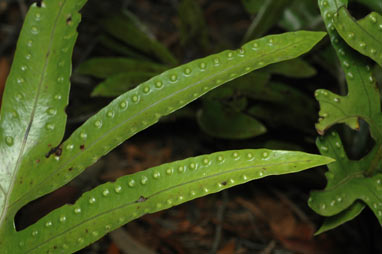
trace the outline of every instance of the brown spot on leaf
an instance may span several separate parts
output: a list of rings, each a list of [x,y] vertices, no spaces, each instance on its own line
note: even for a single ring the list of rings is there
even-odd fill
[[[72,23],[72,17],[70,14],[66,20],[66,24],[69,25]]]
[[[144,202],[149,199],[142,196],[140,196],[138,200],[135,202],[138,203]]]
[[[58,147],[55,152],[56,157],[57,156],[61,156],[62,152],[62,148],[60,147]]]
[[[81,146],[80,144],[80,149],[83,150],[85,149],[85,145],[83,143]]]
[[[57,155],[55,156],[60,156],[62,154],[62,150],[61,146],[58,146],[53,148],[44,156],[47,158],[48,158],[53,154]],[[47,145],[50,146],[52,145]]]
[[[221,183],[224,187],[225,186],[227,185],[227,182],[225,181]]]

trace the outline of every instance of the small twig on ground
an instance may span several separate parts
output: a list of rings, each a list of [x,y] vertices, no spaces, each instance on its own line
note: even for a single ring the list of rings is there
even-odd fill
[[[221,205],[219,207],[218,205],[217,216],[217,222],[218,222],[216,226],[215,235],[210,254],[215,254],[217,251],[221,240],[222,234],[222,227],[224,216],[225,209],[227,205],[228,201],[228,193],[227,191],[223,191],[222,193],[222,197],[223,201]]]

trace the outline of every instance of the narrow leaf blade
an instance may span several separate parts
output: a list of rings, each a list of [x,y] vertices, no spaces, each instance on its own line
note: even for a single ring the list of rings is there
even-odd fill
[[[334,131],[324,137],[317,140],[317,145],[322,155],[333,157],[337,161],[327,166],[329,170],[326,174],[328,181],[327,185],[324,190],[312,192],[308,204],[316,212],[324,216],[333,216],[339,214],[350,207],[356,200],[361,200],[371,208],[382,225],[382,174],[376,174],[371,177],[366,177],[364,174],[370,167],[375,166],[372,162],[379,151],[376,147],[366,156],[360,160],[354,161],[348,159],[339,136],[335,131]],[[381,161],[377,162],[381,167]]]
[[[35,224],[24,230],[19,232],[19,237],[13,239],[8,244],[11,250],[17,253],[48,253],[52,251],[56,253],[71,253],[82,248],[122,225],[145,214],[157,212],[202,196],[220,191],[224,189],[256,179],[268,176],[296,172],[312,167],[329,163],[334,161],[327,157],[299,152],[275,151],[264,149],[256,150],[241,150],[220,152],[208,155],[204,155],[158,166],[141,172],[119,178],[116,182],[103,184],[86,193],[73,205],[67,205],[56,210],[43,218]],[[20,246],[19,240],[23,242]]]
[[[27,191],[30,185],[23,180],[27,173],[32,180],[34,173],[22,166],[27,165],[28,169],[35,167],[38,162],[34,158],[43,157],[54,147],[60,143],[65,130],[66,120],[66,115],[64,110],[67,105],[70,85],[71,61],[72,50],[77,36],[76,28],[80,20],[80,15],[78,11],[85,1],[44,1],[39,8],[36,4],[32,5],[28,13],[18,41],[17,47],[12,67],[6,86],[1,110],[0,123],[0,228],[6,215],[10,222],[15,214],[7,214],[11,192],[18,188]],[[39,172],[44,175],[47,172]]]
[[[355,20],[351,15],[347,9],[343,7],[339,9],[339,10],[334,17],[333,21],[336,28],[338,32],[341,36],[351,47],[355,49],[362,54],[369,57],[382,66],[382,16],[376,12],[372,12],[360,21]]]
[[[380,97],[371,69],[364,58],[355,52],[344,42],[335,29],[333,18],[339,9],[347,5],[347,0],[333,0],[329,1],[319,1],[320,5],[321,14],[323,18],[334,49],[335,49],[343,70],[344,70],[348,89],[348,94],[345,96],[338,95],[326,90],[317,90],[315,94],[316,98],[320,103],[320,116],[319,121],[316,125],[316,130],[323,135],[328,128],[337,123],[346,123],[350,128],[357,129],[359,125],[358,118],[361,117],[370,124],[372,136],[378,140],[382,138],[382,134],[377,126],[370,123],[374,117],[378,115],[380,111]]]
[[[349,208],[336,215],[329,217],[326,218],[324,222],[314,235],[318,235],[330,230],[331,230],[357,217],[363,210],[366,206],[362,202],[358,201],[354,202]]]
[[[348,88],[348,96],[339,96],[325,90],[316,91],[316,96],[320,102],[321,109],[320,113],[321,119],[316,126],[318,131],[323,134],[327,128],[337,123],[344,123],[354,129],[358,129],[358,118],[362,118],[369,124],[370,132],[376,143],[372,150],[360,160],[349,160],[342,146],[341,140],[336,132],[331,132],[318,140],[317,145],[321,154],[333,156],[338,161],[328,166],[329,170],[326,175],[328,183],[324,190],[312,192],[309,201],[310,207],[318,213],[324,216],[331,216],[320,231],[337,226],[355,217],[363,209],[356,207],[355,203],[363,202],[371,208],[382,224],[382,200],[379,195],[382,190],[382,175],[377,173],[381,165],[382,148],[381,144],[382,140],[380,109],[380,95],[370,68],[364,58],[349,47],[336,32],[333,19],[338,17],[338,11],[345,8],[348,0],[332,0],[330,1],[319,1],[321,12],[331,39],[332,45],[336,51],[342,66],[345,71]],[[350,37],[355,36],[351,33]]]
[[[75,177],[91,164],[128,138],[157,122],[161,116],[167,115],[191,102],[209,91],[235,78],[272,63],[295,58],[308,51],[324,37],[326,33],[301,31],[276,35],[271,35],[244,45],[241,49],[234,51],[226,51],[200,59],[167,71],[143,83],[134,89],[120,96],[91,118],[72,134],[70,138],[62,144],[60,156],[42,158],[39,167],[35,169],[37,176],[39,171],[50,172],[49,177],[34,178],[34,190],[27,193],[20,189],[14,194],[13,205],[17,207],[63,185]]]

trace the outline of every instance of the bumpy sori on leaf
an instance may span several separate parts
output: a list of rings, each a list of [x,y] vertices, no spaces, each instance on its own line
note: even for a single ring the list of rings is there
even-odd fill
[[[382,190],[381,176],[382,146],[382,118],[380,102],[380,95],[371,68],[364,57],[350,47],[345,43],[357,40],[361,40],[355,48],[366,55],[365,51],[359,49],[367,47],[374,52],[374,46],[377,53],[382,49],[380,45],[378,47],[359,30],[345,31],[351,26],[361,26],[367,21],[361,21],[359,25],[352,23],[346,9],[347,0],[319,0],[320,9],[333,46],[336,51],[346,78],[348,94],[344,95],[339,95],[326,90],[318,90],[315,95],[320,104],[320,119],[316,126],[319,133],[323,135],[331,127],[336,124],[343,123],[355,130],[359,130],[359,119],[363,119],[368,124],[371,135],[375,142],[373,149],[363,158],[358,161],[349,160],[342,146],[341,139],[335,131],[328,131],[332,133],[324,136],[317,141],[317,145],[320,150],[321,154],[331,156],[337,161],[329,166],[329,171],[326,175],[329,182],[324,190],[312,192],[309,204],[312,209],[323,216],[330,216],[319,231],[320,233],[335,227],[355,217],[362,211],[366,204],[370,207],[382,225],[382,198],[378,193]],[[366,18],[369,23],[374,16],[370,16]]]
[[[127,176],[122,177],[113,183],[106,183],[84,194],[75,204],[62,207],[52,212],[30,227],[17,233],[19,237],[11,239],[7,246],[18,246],[22,243],[18,250],[22,253],[43,253],[51,251],[60,251],[64,253],[70,253],[80,249],[97,240],[105,234],[118,227],[145,214],[160,211],[202,196],[220,191],[227,188],[266,176],[297,172],[307,168],[330,163],[332,159],[316,155],[311,155],[300,152],[274,151],[263,149],[220,152],[166,164]]]
[[[16,232],[14,221],[17,211],[26,204],[64,185],[125,140],[157,122],[161,116],[167,115],[191,102],[211,90],[231,80],[257,69],[273,63],[295,58],[308,51],[326,35],[322,32],[310,32],[302,31],[269,36],[247,43],[237,50],[229,50],[176,67],[156,76],[118,97],[78,128],[67,140],[63,141],[66,119],[64,109],[67,105],[70,83],[71,63],[70,59],[77,34],[76,27],[80,20],[79,10],[86,1],[70,0],[44,1],[32,5],[21,33],[11,71],[7,83],[1,110],[0,127],[0,251],[5,254],[46,253],[71,253],[93,242],[111,230],[147,213],[156,212],[201,196],[264,176],[289,173],[329,163],[333,160],[324,156],[294,152],[261,150],[241,150],[216,153],[167,164],[121,178],[115,182],[102,185],[86,193],[73,205],[67,205],[57,209],[25,229]]]

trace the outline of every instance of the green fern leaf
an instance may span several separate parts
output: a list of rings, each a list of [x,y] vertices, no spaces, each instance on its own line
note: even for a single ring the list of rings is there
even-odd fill
[[[30,201],[67,183],[81,172],[115,147],[133,135],[157,122],[161,116],[167,115],[182,107],[211,90],[222,84],[256,69],[260,68],[272,63],[294,58],[311,49],[325,34],[321,32],[308,32],[302,31],[268,36],[248,43],[238,50],[232,51],[226,51],[200,59],[167,71],[143,83],[132,90],[122,95],[116,99],[98,113],[92,117],[73,133],[71,137],[60,146],[60,156],[40,157],[34,158],[40,160],[39,167],[35,169],[35,175],[27,175],[23,177],[28,182],[33,179],[32,191],[26,192],[22,189],[15,190],[13,201],[15,207],[19,207]],[[50,172],[49,177],[39,172]]]
[[[379,93],[370,66],[368,66],[365,60],[350,48],[346,44],[341,38],[336,31],[333,22],[333,17],[339,7],[347,4],[347,1],[333,1],[319,0],[321,11],[331,40],[345,74],[349,93],[345,96],[338,95],[326,90],[317,90],[315,94],[316,98],[320,103],[319,122],[316,126],[317,131],[322,134],[330,127],[337,123],[344,123],[353,129],[358,129],[359,125],[358,120],[360,117],[367,121],[372,121],[380,112],[380,104]],[[373,125],[372,132],[373,137],[381,137],[381,134],[376,125]]]
[[[338,32],[345,41],[354,49],[355,49],[362,54],[369,57],[382,66],[382,16],[374,11],[362,19],[358,21],[356,21],[345,7],[339,9],[337,13],[335,13],[333,20],[336,28]]]
[[[349,221],[350,221],[356,217],[362,212],[365,207],[365,204],[360,201],[355,201],[351,206],[339,213],[330,217],[327,217],[321,226],[314,235],[318,235],[335,228]]]
[[[0,229],[6,217],[11,218],[14,214],[9,215],[8,211],[11,205],[11,195],[14,190],[21,189],[27,192],[32,183],[24,178],[25,174],[33,176],[29,169],[36,167],[39,162],[38,158],[47,154],[60,143],[65,131],[66,117],[65,108],[68,102],[71,68],[71,57],[74,44],[77,37],[76,27],[80,20],[79,10],[86,1],[44,1],[40,6],[34,5],[30,8],[20,35],[11,71],[7,81],[1,109],[0,124]],[[39,172],[46,176],[48,172]],[[11,219],[6,223],[13,223]]]
[[[318,232],[323,232],[339,225],[357,216],[364,207],[363,202],[369,206],[382,224],[382,204],[379,192],[382,192],[381,174],[377,170],[381,167],[382,147],[382,134],[381,130],[382,120],[380,109],[380,96],[372,72],[365,59],[346,44],[338,34],[333,20],[339,10],[343,10],[348,2],[344,0],[320,0],[319,5],[333,46],[340,61],[346,77],[348,92],[347,96],[341,96],[326,90],[316,90],[316,97],[320,103],[320,119],[315,128],[322,134],[334,124],[343,123],[354,129],[358,129],[359,125],[358,121],[360,117],[369,124],[370,132],[376,143],[374,147],[365,157],[358,161],[352,161],[347,158],[340,139],[335,131],[330,135],[326,135],[317,141],[317,145],[320,150],[321,154],[333,156],[337,161],[330,166],[327,174],[328,184],[324,190],[312,192],[309,204],[313,210],[324,216],[330,216]]]
[[[330,156],[337,161],[328,166],[329,170],[326,174],[328,181],[327,185],[323,191],[316,191],[312,192],[308,204],[316,212],[324,216],[332,216],[337,215],[352,206],[355,201],[360,200],[368,205],[373,211],[382,226],[382,174],[376,174],[371,177],[365,177],[365,173],[369,168],[374,166],[373,161],[379,149],[376,147],[365,157],[358,161],[353,161],[348,159],[338,134],[334,131],[322,138],[318,139],[317,145],[322,155]],[[381,166],[381,161],[379,161],[377,166]],[[355,215],[361,211],[358,210]],[[344,219],[345,217],[340,218]]]
[[[256,179],[268,176],[296,172],[312,167],[329,163],[334,160],[326,157],[299,152],[273,151],[265,149],[243,150],[219,152],[213,154],[200,156],[166,164],[130,175],[119,178],[116,182],[103,184],[86,193],[74,205],[67,205],[55,210],[30,227],[17,233],[17,237],[12,238],[7,243],[4,254],[11,254],[26,253],[30,254],[45,253],[71,253],[84,247],[100,238],[107,233],[121,226],[130,221],[149,213],[157,212],[202,196],[220,191],[224,189]]]

